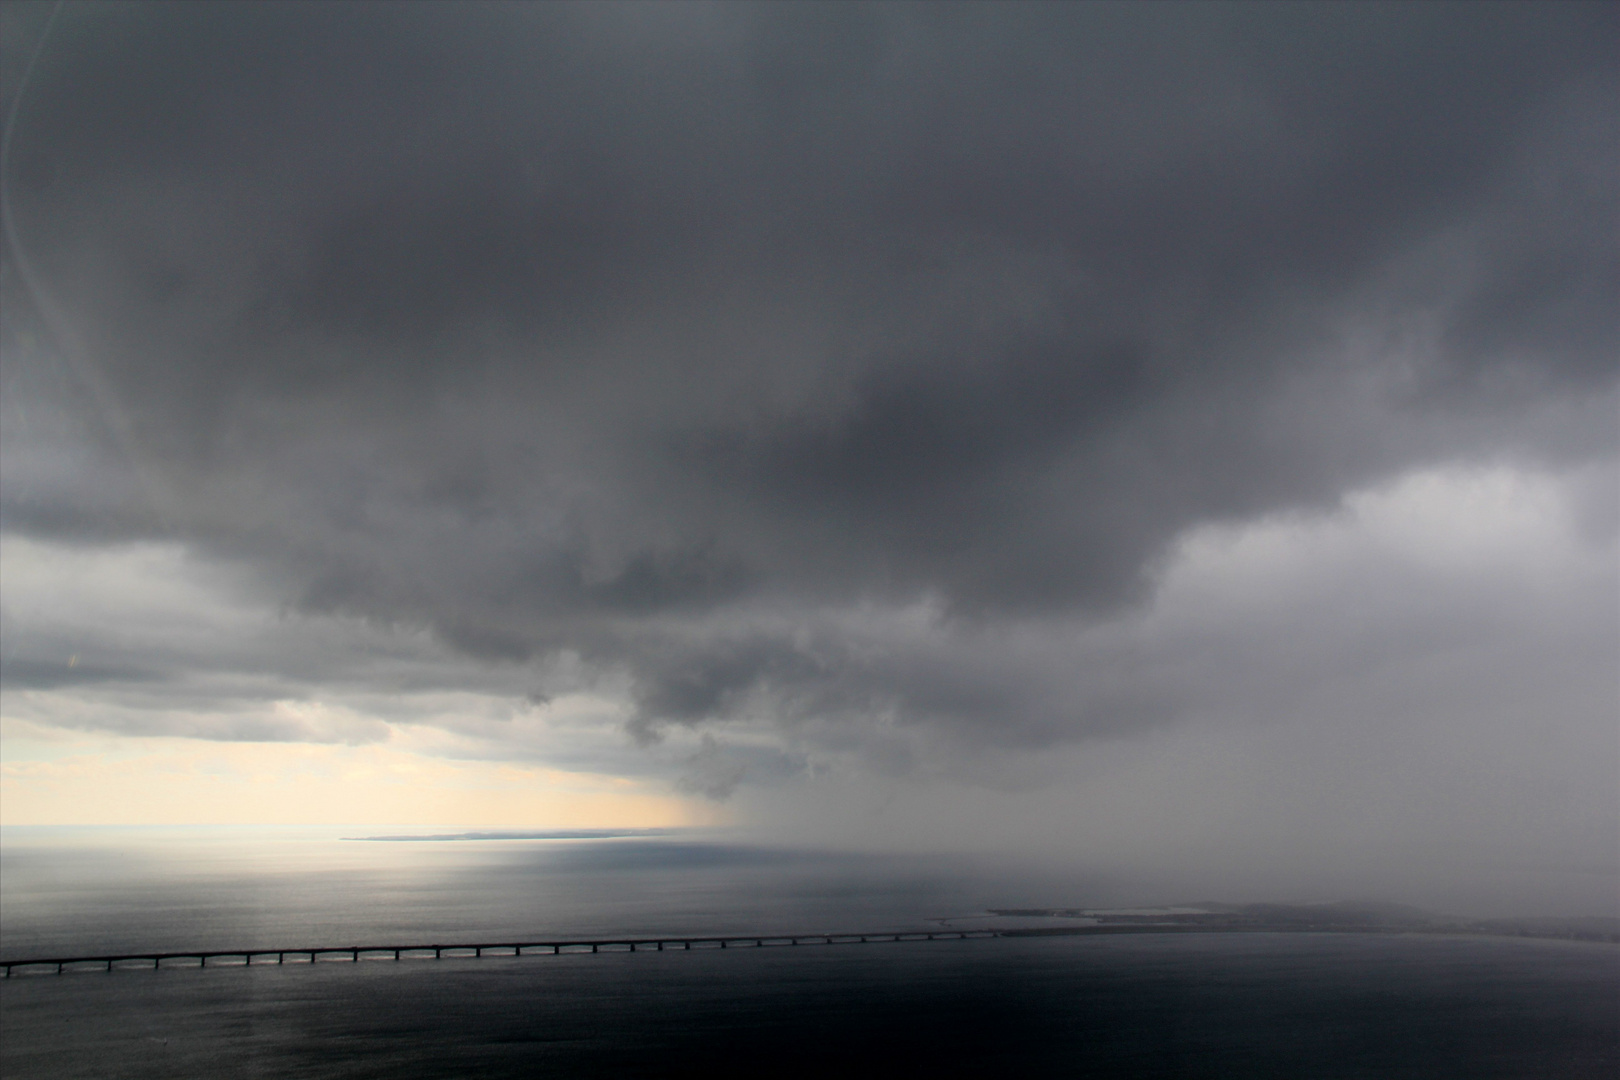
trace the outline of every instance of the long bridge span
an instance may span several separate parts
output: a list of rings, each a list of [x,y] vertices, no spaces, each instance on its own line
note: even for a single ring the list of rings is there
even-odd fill
[[[590,953],[743,948],[915,941],[960,940],[1006,936],[1005,930],[974,929],[966,930],[905,931],[817,934],[697,936],[639,938],[629,937],[512,942],[356,945],[267,949],[192,950],[89,956],[0,959],[6,979],[15,974],[60,974],[72,971],[178,967],[208,967],[210,962],[234,966],[341,961],[358,963],[363,959],[393,959],[544,955]]]
[[[353,945],[267,949],[215,949],[76,956],[0,959],[4,979],[17,974],[61,974],[73,971],[181,967],[285,965],[338,961],[432,959],[595,953],[883,943],[1006,938],[1138,934],[1233,933],[1367,933],[1390,932],[1469,933],[1468,929],[1383,928],[1363,925],[1171,922],[1118,922],[1078,926],[871,931],[843,933],[621,937],[505,942]]]

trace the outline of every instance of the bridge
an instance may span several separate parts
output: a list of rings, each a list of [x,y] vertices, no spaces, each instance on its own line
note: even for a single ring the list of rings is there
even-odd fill
[[[211,960],[218,966],[258,966],[342,961],[357,963],[363,959],[402,960],[594,953],[882,943],[1005,938],[1210,933],[1350,933],[1415,932],[1367,926],[1278,924],[1132,922],[1044,928],[1021,927],[923,931],[919,930],[804,934],[652,937],[625,937],[514,942],[357,945],[264,949],[199,950],[0,960],[5,976],[92,970],[112,971],[120,968],[208,967]],[[1453,931],[1444,928],[1418,932],[1445,934]]]
[[[356,945],[278,949],[202,950],[0,960],[5,979],[17,974],[62,974],[70,971],[176,967],[207,967],[211,963],[235,966],[342,961],[357,963],[364,959],[439,959],[459,957],[550,955],[589,953],[744,948],[975,939],[1006,936],[1007,930],[899,931],[797,935],[769,935],[580,939],[515,942]]]

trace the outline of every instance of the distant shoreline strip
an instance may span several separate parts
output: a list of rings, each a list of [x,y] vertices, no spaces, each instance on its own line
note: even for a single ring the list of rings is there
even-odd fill
[[[621,829],[569,829],[534,831],[501,831],[408,835],[385,835],[341,837],[343,841],[396,842],[454,841],[570,840],[587,840],[662,837],[677,834],[686,830],[667,828],[625,828]]]

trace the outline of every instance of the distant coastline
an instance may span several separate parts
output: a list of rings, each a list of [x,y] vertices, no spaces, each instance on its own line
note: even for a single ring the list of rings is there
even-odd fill
[[[490,841],[519,840],[590,840],[629,837],[648,837],[673,835],[684,831],[676,828],[644,828],[600,829],[567,829],[532,831],[468,832],[444,834],[388,835],[345,837],[339,839],[350,841],[413,842],[420,841]]]
[[[1039,936],[1136,931],[1154,932],[1242,930],[1279,932],[1288,931],[1471,934],[1495,936],[1548,938],[1620,944],[1620,918],[1609,916],[1556,917],[1550,916],[1473,919],[1441,915],[1406,905],[1347,902],[1312,904],[1261,903],[1241,905],[1208,902],[1160,909],[1023,908],[989,909],[997,917],[1085,919],[1089,925],[1027,926],[1001,931],[1008,936]]]

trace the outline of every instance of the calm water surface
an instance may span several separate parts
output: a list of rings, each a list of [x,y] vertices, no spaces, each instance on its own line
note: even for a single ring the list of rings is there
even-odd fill
[[[1386,935],[1201,934],[1157,937],[1024,939],[745,950],[130,971],[16,978],[0,986],[0,1071],[7,1077],[911,1076],[1260,1077],[1612,1077],[1620,1073],[1620,949],[1566,942]],[[929,927],[928,918],[972,917],[988,906],[1112,902],[1100,884],[1044,879],[987,866],[766,850],[710,838],[355,844],[328,832],[47,833],[8,829],[0,846],[0,950],[6,955],[377,941]]]

